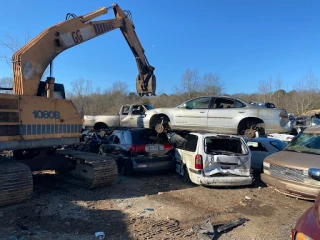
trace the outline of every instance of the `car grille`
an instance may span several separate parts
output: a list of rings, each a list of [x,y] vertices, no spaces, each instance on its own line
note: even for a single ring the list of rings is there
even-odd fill
[[[303,170],[296,169],[292,168],[285,167],[271,164],[270,167],[270,173],[272,176],[279,177],[279,178],[291,181],[300,182],[304,182],[303,180],[308,177],[303,174]]]

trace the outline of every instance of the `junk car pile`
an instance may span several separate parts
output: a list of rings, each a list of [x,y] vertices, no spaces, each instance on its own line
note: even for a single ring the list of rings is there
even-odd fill
[[[97,129],[91,131],[87,130],[82,133],[81,142],[77,149],[83,151],[89,151],[113,157],[117,164],[119,173],[127,175],[139,172],[175,171],[182,176],[184,181],[199,185],[212,186],[247,186],[253,183],[253,170],[261,174],[261,179],[264,183],[280,192],[290,196],[311,200],[315,199],[320,191],[320,126],[317,121],[319,116],[309,117],[296,117],[292,114],[288,114],[285,109],[277,109],[275,105],[271,103],[252,102],[246,103],[238,99],[223,96],[215,97],[206,96],[190,100],[173,108],[163,108],[159,109],[151,107],[143,111],[135,120],[136,125],[123,129],[97,131]],[[304,234],[305,228],[301,219],[292,231],[292,239],[296,239],[296,236],[308,236],[308,233]],[[313,212],[309,210],[302,219]]]

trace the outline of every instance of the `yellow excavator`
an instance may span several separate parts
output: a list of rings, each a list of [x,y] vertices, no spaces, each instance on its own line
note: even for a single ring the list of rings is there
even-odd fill
[[[139,96],[146,96],[155,95],[156,85],[156,79],[154,75],[154,68],[148,62],[141,44],[136,34],[130,11],[124,11],[116,3],[109,8],[103,7],[95,11],[82,16],[78,16],[69,13],[64,21],[46,29],[15,53],[12,58],[13,64],[14,83],[13,94],[0,94],[0,206],[21,202],[32,197],[33,187],[32,171],[45,170],[56,170],[70,176],[82,186],[89,188],[95,188],[112,184],[117,176],[117,167],[114,160],[107,157],[92,153],[82,152],[65,148],[62,146],[78,144],[82,125],[81,118],[71,100],[66,99],[63,84],[55,83],[55,79],[52,75],[52,62],[56,56],[67,49],[119,28],[126,40],[135,58],[139,72],[136,81],[136,88]],[[92,20],[107,13],[112,8],[116,18],[107,20],[93,21]],[[42,76],[49,65],[51,75],[45,81],[41,81]]]

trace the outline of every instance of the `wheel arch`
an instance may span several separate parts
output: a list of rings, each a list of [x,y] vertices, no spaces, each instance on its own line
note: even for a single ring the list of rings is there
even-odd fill
[[[156,125],[157,124],[163,119],[168,121],[169,122],[170,122],[170,118],[165,114],[161,113],[160,114],[156,114],[152,116],[150,120],[149,127],[152,129],[154,129]]]
[[[95,130],[99,130],[104,128],[108,128],[108,125],[106,123],[102,122],[98,122],[94,124],[93,129]]]
[[[239,123],[237,129],[237,133],[240,134],[241,134],[241,131],[250,128],[250,126],[257,124],[259,124],[265,131],[265,123],[261,118],[253,117],[244,117]]]

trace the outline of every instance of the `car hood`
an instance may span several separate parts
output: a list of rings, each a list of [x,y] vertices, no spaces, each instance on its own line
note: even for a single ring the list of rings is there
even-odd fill
[[[320,155],[295,152],[294,152],[283,150],[268,156],[264,161],[269,163],[278,165],[290,168],[293,168],[302,170],[306,170],[310,168],[320,168],[320,160],[319,162]]]

